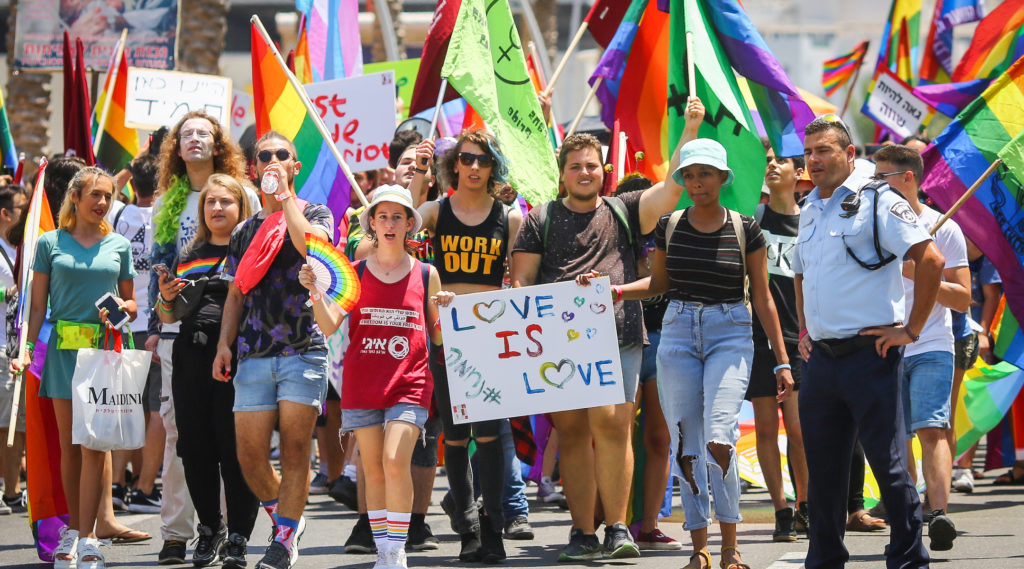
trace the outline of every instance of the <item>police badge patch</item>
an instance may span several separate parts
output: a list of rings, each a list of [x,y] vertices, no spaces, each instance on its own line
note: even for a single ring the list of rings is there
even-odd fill
[[[909,205],[909,204],[904,201],[899,201],[892,206],[889,211],[893,216],[902,221],[911,224],[916,224],[918,220],[917,216]]]

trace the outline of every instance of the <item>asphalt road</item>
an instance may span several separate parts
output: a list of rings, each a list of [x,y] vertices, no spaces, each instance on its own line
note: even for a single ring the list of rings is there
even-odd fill
[[[1024,568],[1024,487],[995,487],[990,484],[996,473],[991,471],[971,495],[953,494],[951,512],[959,532],[953,551],[932,554],[934,566],[953,569]],[[301,556],[296,567],[307,569],[347,567],[370,568],[375,556],[344,554],[343,546],[357,515],[326,496],[312,496],[307,508],[308,528],[301,542]],[[755,489],[743,495],[742,508],[745,521],[740,527],[740,546],[748,565],[761,569],[797,569],[802,567],[808,543],[804,537],[793,543],[772,543],[773,515],[766,491]],[[560,565],[555,562],[558,552],[567,540],[569,527],[568,514],[553,505],[543,505],[534,500],[536,489],[532,484],[528,490],[531,508],[531,524],[537,533],[533,541],[506,541],[509,558],[504,565],[510,567],[546,567]],[[26,515],[0,516],[0,567],[39,568],[50,567],[36,557]],[[447,567],[464,565],[457,561],[459,543],[438,505],[446,486],[445,476],[439,475],[428,522],[443,544],[438,551],[410,554],[409,567]],[[608,560],[590,564],[640,568],[684,567],[690,553],[688,540],[679,520],[674,516],[661,521],[663,532],[682,541],[686,550],[679,552],[647,552],[638,560]],[[883,549],[888,541],[888,532],[869,534],[850,534],[846,540],[852,557],[847,567],[861,569],[884,567]],[[108,567],[154,567],[161,542],[156,538],[147,542],[103,548]],[[267,518],[261,512],[249,549],[250,568],[261,556],[270,527]],[[119,519],[124,523],[159,536],[159,515],[120,514]],[[713,530],[710,549],[717,567],[719,543],[717,531]]]

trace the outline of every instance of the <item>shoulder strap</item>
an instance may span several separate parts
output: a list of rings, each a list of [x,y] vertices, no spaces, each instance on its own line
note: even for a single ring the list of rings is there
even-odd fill
[[[555,204],[555,200],[552,200],[540,207],[540,213],[538,219],[542,229],[542,247],[545,251],[547,249],[548,233],[550,221],[551,211]]]
[[[634,238],[628,220],[628,212],[624,202],[618,196],[602,196],[602,198],[606,204],[610,207],[614,215],[622,225],[628,235],[629,245],[633,244]]]
[[[366,265],[366,261],[365,260],[360,260],[356,262],[355,268],[358,276],[360,280],[362,279]]]
[[[749,305],[749,295],[747,270],[746,249],[746,234],[741,215],[736,211],[730,209],[729,214],[738,242],[741,256],[743,280],[743,289],[744,303]]]
[[[15,269],[15,263],[13,263],[6,251],[3,247],[0,247],[0,252],[11,270],[12,276],[16,282],[18,279],[18,275]]]
[[[420,266],[423,291],[423,310],[424,320],[426,319],[427,311],[427,306],[430,298],[429,291],[430,269],[430,265],[421,261],[417,260]],[[425,321],[425,329],[429,329]],[[429,332],[428,334],[428,341],[429,339]]]
[[[687,208],[675,211],[670,215],[666,230],[666,254],[667,254],[671,240],[677,225]]]
[[[120,218],[125,211],[129,206],[131,204],[127,204],[120,209],[119,209],[114,218],[112,226],[115,232]]]
[[[508,241],[510,236],[509,219],[509,211],[512,206],[507,206],[499,199],[495,198],[494,200],[496,204],[498,204],[501,210],[501,216],[500,218],[502,222],[503,232],[503,239],[507,247],[509,247]]]
[[[758,204],[755,210],[755,214],[754,219],[760,224],[763,220],[765,208],[767,207],[766,204]]]

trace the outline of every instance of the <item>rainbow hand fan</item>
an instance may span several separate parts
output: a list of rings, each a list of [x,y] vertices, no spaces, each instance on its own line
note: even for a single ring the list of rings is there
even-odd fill
[[[360,283],[358,275],[346,256],[328,241],[314,234],[305,233],[307,254],[306,259],[307,264],[311,267],[315,276],[315,285],[317,289],[333,299],[345,312],[350,312],[354,307],[360,295]]]

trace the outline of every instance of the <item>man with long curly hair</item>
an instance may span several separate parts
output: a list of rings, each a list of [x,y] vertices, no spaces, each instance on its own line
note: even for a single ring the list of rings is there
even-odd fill
[[[259,196],[246,179],[245,161],[240,149],[227,135],[217,121],[202,111],[193,111],[181,118],[164,139],[160,149],[158,195],[154,208],[151,265],[173,266],[180,249],[191,241],[198,227],[200,213],[199,195],[210,175],[216,173],[229,175],[243,183],[252,211],[260,210]],[[162,379],[160,415],[167,433],[164,453],[163,490],[161,509],[163,545],[158,560],[160,564],[184,564],[186,542],[193,537],[192,521],[194,512],[185,482],[182,464],[176,453],[177,431],[171,389],[171,354],[173,342],[178,332],[179,324],[163,324],[161,328],[155,354],[161,363]],[[150,279],[149,295],[151,307],[156,305],[159,277]],[[147,341],[147,349],[154,349]]]

